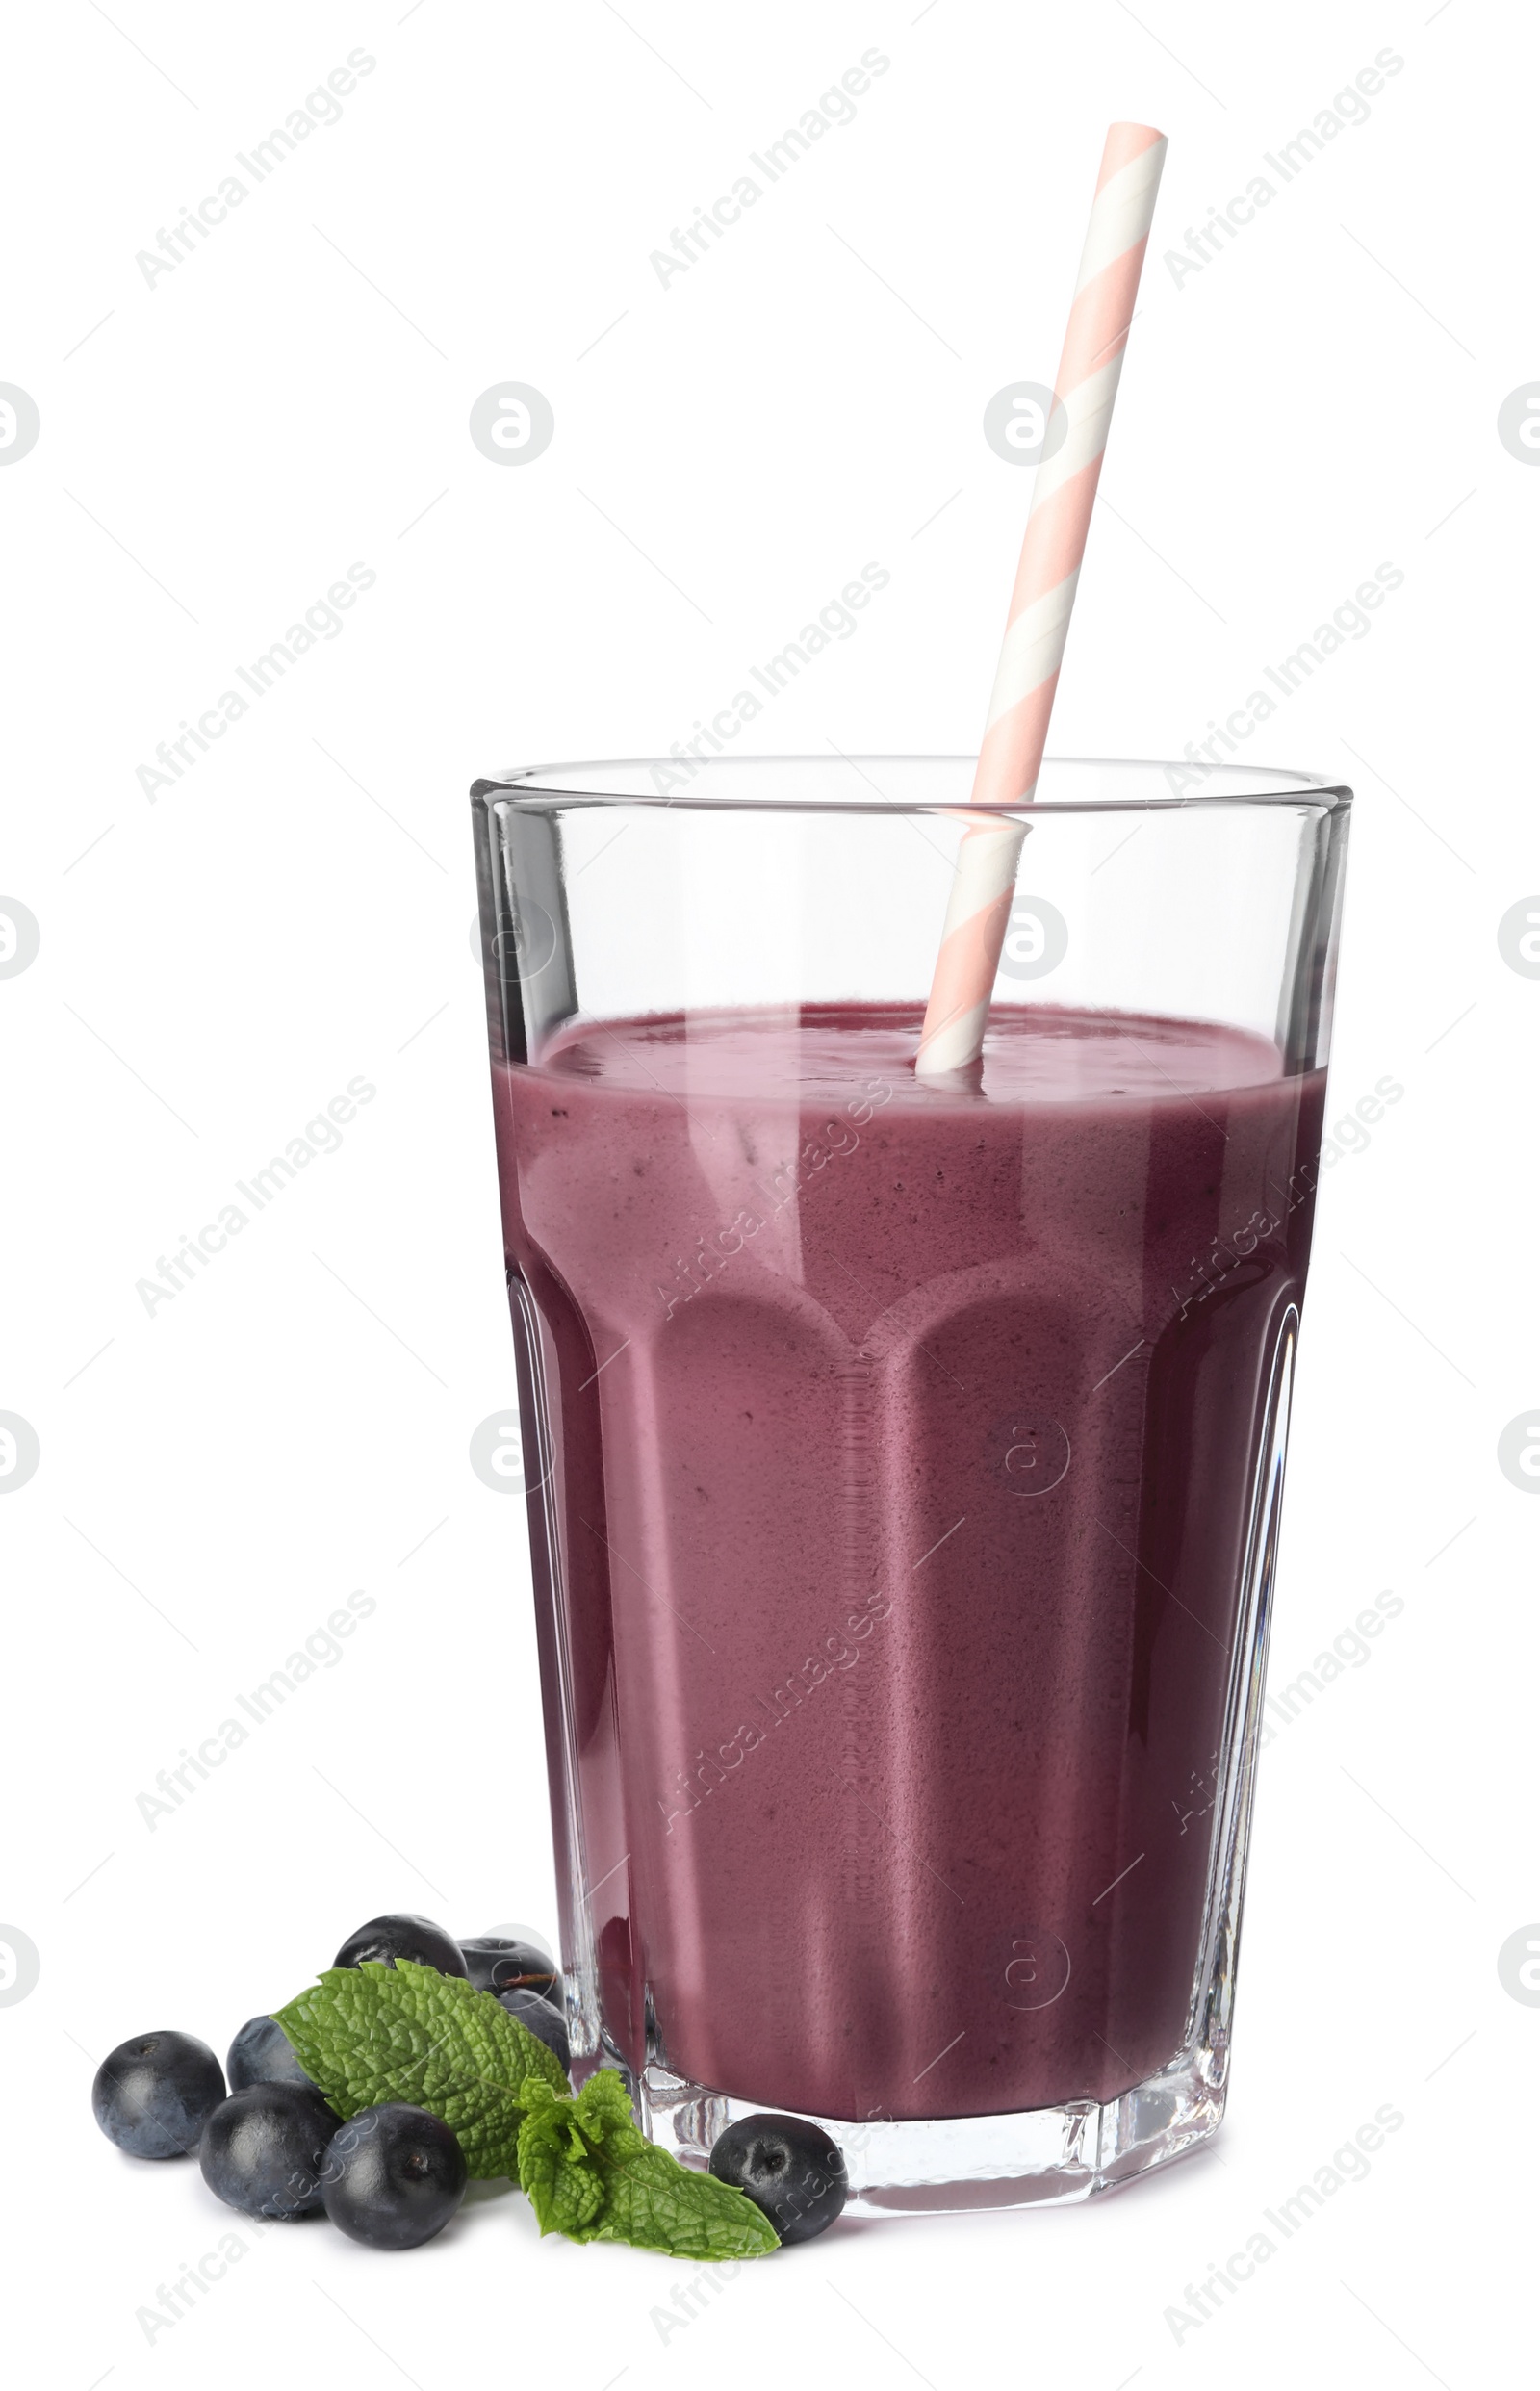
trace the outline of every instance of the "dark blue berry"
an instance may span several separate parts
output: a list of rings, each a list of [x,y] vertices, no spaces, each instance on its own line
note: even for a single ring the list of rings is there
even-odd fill
[[[839,2147],[815,2124],[794,2116],[760,2112],[732,2124],[717,2140],[710,2154],[709,2172],[744,2193],[767,2215],[784,2246],[811,2239],[832,2225],[845,2205],[849,2183]]]
[[[465,1941],[460,1946],[470,1979],[477,1989],[499,1993],[519,1989],[533,1992],[549,2000],[560,2000],[561,1976],[547,1953],[532,1943],[495,1934],[486,1934]]]
[[[203,2134],[199,2161],[206,2183],[223,2202],[251,2215],[285,2221],[316,2213],[321,2206],[321,2174],[328,2146],[341,2121],[314,2087],[263,2081],[234,2093],[214,2112]]]
[[[208,2121],[225,2097],[225,2081],[215,2053],[199,2039],[174,2030],[158,2030],[132,2038],[117,2046],[100,2066],[92,2085],[92,2109],[101,2131],[123,2151],[140,2158],[161,2159],[187,2154],[196,2146]]]
[[[500,2005],[554,2054],[565,2072],[570,2072],[570,2043],[565,2019],[552,2003],[536,1993],[519,1988],[497,1994]]]
[[[313,2082],[304,2071],[284,2032],[272,2018],[263,2015],[248,2019],[232,2042],[225,2064],[231,2092],[269,2081],[309,2086]]]
[[[444,1930],[423,1917],[410,1914],[389,1914],[367,1922],[346,1939],[332,1963],[335,1967],[354,1967],[369,1960],[394,1967],[398,1958],[433,1967],[443,1974],[465,1978],[468,1968],[458,1946]]]
[[[322,2173],[321,2194],[329,2220],[355,2240],[376,2249],[405,2250],[426,2242],[448,2224],[462,2202],[468,2178],[468,2164],[456,2137],[446,2122],[425,2110],[403,2103],[384,2103],[361,2112],[334,2133]]]

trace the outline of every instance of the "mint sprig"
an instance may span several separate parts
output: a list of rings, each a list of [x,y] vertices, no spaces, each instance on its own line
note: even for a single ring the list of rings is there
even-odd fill
[[[573,2239],[584,2239],[604,2203],[606,2182],[592,2157],[594,2144],[603,2127],[597,2109],[604,2095],[594,2093],[610,2071],[601,2071],[576,2099],[550,2095],[543,2086],[531,2102],[519,2135],[519,2167],[523,2186],[534,2209],[542,2237],[554,2229]]]
[[[329,1969],[275,2016],[305,2070],[345,2119],[387,2100],[412,2103],[445,2120],[459,2140],[474,2179],[509,2175],[527,2192],[543,2234],[555,2230],[577,2242],[608,2241],[699,2261],[740,2259],[774,2251],[780,2240],[766,2216],[740,2192],[711,2176],[687,2170],[637,2129],[624,2084],[614,2070],[599,2070],[576,2097],[554,2055],[489,1993],[412,1961],[398,1960],[392,1968],[372,1961],[356,1968]]]
[[[524,2184],[544,2233],[555,2229],[577,2242],[610,2241],[692,2260],[718,2261],[757,2256],[779,2249],[779,2237],[765,2214],[739,2191],[708,2174],[688,2172],[672,2155],[652,2143],[636,2128],[624,2084],[614,2070],[601,2070],[573,2100],[552,2097],[544,2086],[533,2087],[518,2146]]]
[[[402,1959],[392,1967],[371,1961],[356,1968],[333,1968],[275,2015],[305,2070],[345,2119],[383,2101],[403,2101],[427,2109],[450,2125],[463,2148],[473,2179],[518,2174],[518,2140],[530,2088],[541,2085],[552,2095],[568,2092],[567,2079],[554,2055],[490,1994],[476,1990],[467,1981]]]

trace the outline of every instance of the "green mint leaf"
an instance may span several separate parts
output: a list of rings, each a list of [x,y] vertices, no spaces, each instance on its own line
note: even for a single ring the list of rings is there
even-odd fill
[[[543,2094],[532,2094],[529,2118],[519,2147],[523,2162],[527,2135],[532,2163],[536,2142],[558,2150],[548,2188],[530,2194],[547,2230],[541,2200],[548,2201],[552,2222],[574,2240],[617,2242],[681,2258],[714,2261],[754,2257],[779,2249],[779,2237],[763,2213],[741,2193],[713,2177],[686,2170],[668,2152],[649,2142],[635,2125],[624,2085],[615,2071],[603,2069],[591,2077],[576,2100],[547,2101]],[[586,2217],[576,2217],[596,2178],[603,2197]],[[574,2213],[573,2224],[556,2214],[558,2202]]]
[[[496,1996],[427,1967],[399,1960],[393,1968],[372,1961],[357,1968],[330,1969],[275,2016],[307,2072],[345,2119],[384,2100],[406,2102],[427,2109],[449,2123],[462,2146],[473,2179],[519,2174],[519,2131],[536,2090],[554,2099],[569,2093],[568,2081],[552,2052],[503,2009]]]
[[[617,2242],[683,2258],[714,2262],[754,2257],[779,2250],[779,2236],[763,2212],[736,2189],[706,2173],[690,2171],[633,2128],[634,2142],[626,2147],[613,2143],[605,2150],[606,2199],[596,2223],[583,2238]]]
[[[594,2220],[604,2199],[604,2181],[591,2159],[578,2120],[578,2102],[559,2098],[543,2084],[528,2086],[529,2106],[518,2137],[519,2177],[535,2212],[542,2235],[557,2230],[575,2239],[583,2238],[582,2229]]]
[[[607,2132],[624,2137],[637,2133],[630,2101],[621,2078],[613,2069],[603,2069],[597,2071],[584,2086],[576,2103],[584,2132],[596,2143],[602,2143]]]

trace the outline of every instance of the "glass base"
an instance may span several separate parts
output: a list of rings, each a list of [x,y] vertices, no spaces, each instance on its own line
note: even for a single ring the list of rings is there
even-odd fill
[[[842,2148],[850,2177],[849,2215],[886,2216],[1068,2204],[1117,2187],[1190,2153],[1216,2135],[1223,2114],[1225,2088],[1221,2050],[1202,2044],[1184,2051],[1166,2068],[1107,2104],[1084,2101],[1019,2113],[912,2121],[814,2120]],[[687,2165],[705,2169],[713,2143],[729,2124],[767,2105],[701,2088],[653,2064],[634,2084],[644,2131]]]

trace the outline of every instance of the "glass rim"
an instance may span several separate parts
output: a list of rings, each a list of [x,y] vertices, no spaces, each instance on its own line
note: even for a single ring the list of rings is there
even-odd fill
[[[976,758],[960,754],[849,754],[835,749],[831,755],[800,753],[706,758],[668,756],[554,762],[518,767],[472,783],[472,803],[506,802],[534,812],[561,809],[639,807],[661,810],[749,811],[825,813],[955,814],[967,809],[965,796],[920,800],[888,796],[873,776],[887,765],[945,767],[970,773]],[[1350,808],[1354,792],[1346,784],[1293,767],[1203,764],[1193,760],[1047,756],[1042,761],[1045,773],[1115,771],[1167,778],[1168,794],[1068,798],[1050,792],[1027,803],[987,810],[1007,818],[1040,819],[1046,814],[1092,814],[1309,805],[1329,815]],[[737,794],[700,786],[700,780],[715,772],[816,767],[827,772],[842,763],[867,782],[872,793],[848,797]],[[678,774],[688,768],[694,784],[679,793],[603,785],[620,774]],[[1176,793],[1168,784],[1177,774],[1201,785]]]

